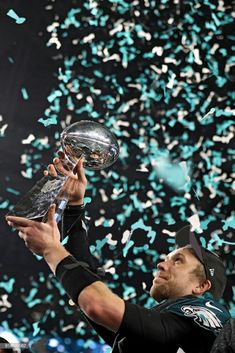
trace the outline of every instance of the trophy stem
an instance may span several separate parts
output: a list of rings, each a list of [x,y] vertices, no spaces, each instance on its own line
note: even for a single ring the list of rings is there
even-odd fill
[[[54,201],[54,202],[56,205],[55,220],[57,224],[59,223],[62,217],[64,211],[69,201],[69,196],[64,194],[62,198],[56,198]],[[46,213],[42,219],[42,222],[46,223],[48,219],[48,213]]]
[[[66,198],[64,198],[60,200],[57,206],[56,212],[55,215],[55,219],[56,223],[59,223],[63,214],[64,211],[67,205],[69,200],[68,197]]]

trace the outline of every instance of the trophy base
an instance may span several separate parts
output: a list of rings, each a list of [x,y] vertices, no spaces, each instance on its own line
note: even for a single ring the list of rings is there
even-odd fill
[[[39,180],[27,194],[15,205],[13,209],[8,212],[7,216],[13,216],[24,217],[30,219],[40,219],[44,217],[47,213],[49,206],[54,203],[56,198],[61,190],[64,183],[67,177],[63,175],[58,175],[57,177],[53,177],[49,175],[50,176],[45,176]]]

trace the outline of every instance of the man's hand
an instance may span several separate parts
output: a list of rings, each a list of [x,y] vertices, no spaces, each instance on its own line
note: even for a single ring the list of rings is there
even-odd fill
[[[83,204],[87,181],[84,171],[83,164],[83,160],[81,159],[74,168],[73,171],[67,169],[63,161],[65,157],[64,152],[58,152],[59,159],[58,157],[53,160],[53,164],[49,164],[47,170],[43,172],[45,176],[49,174],[54,177],[56,177],[58,172],[64,175],[69,176],[65,183],[58,197],[63,197],[64,193],[69,199],[69,205],[79,205]]]
[[[59,262],[65,257],[70,255],[60,243],[60,235],[55,218],[55,206],[54,204],[49,207],[48,214],[48,218],[47,223],[38,222],[36,221],[21,217],[9,216],[6,219],[9,225],[15,228],[19,231],[19,235],[24,241],[26,246],[33,252],[38,255],[43,256],[54,273],[56,268],[56,267]]]

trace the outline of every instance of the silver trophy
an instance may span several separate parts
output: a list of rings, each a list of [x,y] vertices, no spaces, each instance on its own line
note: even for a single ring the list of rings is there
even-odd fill
[[[119,146],[115,136],[109,129],[99,123],[86,120],[75,123],[67,127],[61,134],[61,144],[65,157],[63,163],[66,168],[72,170],[80,159],[84,158],[84,167],[93,170],[99,170],[104,169],[110,166],[117,160],[119,153]],[[38,181],[33,187],[14,207],[8,214],[9,215],[24,217],[31,219],[41,219],[45,218],[50,204],[57,203],[56,221],[58,222],[68,201],[67,196],[59,197],[64,184],[68,177],[59,173],[57,177],[45,176]]]

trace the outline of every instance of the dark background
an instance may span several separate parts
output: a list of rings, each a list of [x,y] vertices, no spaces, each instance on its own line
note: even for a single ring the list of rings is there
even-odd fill
[[[0,117],[1,187],[0,202],[1,218],[0,301],[1,327],[12,332],[22,341],[40,340],[33,348],[41,353],[50,336],[60,338],[65,350],[78,351],[84,346],[88,351],[99,351],[98,339],[76,310],[68,304],[68,300],[44,263],[29,252],[16,234],[9,229],[4,218],[8,211],[42,175],[42,171],[52,159],[59,146],[59,134],[70,123],[86,119],[103,123],[117,136],[120,146],[120,157],[112,167],[100,172],[86,171],[89,182],[86,201],[92,249],[100,264],[104,264],[114,275],[108,274],[108,283],[114,291],[136,303],[148,306],[152,304],[147,293],[157,261],[173,248],[175,232],[195,214],[199,217],[201,229],[200,239],[205,246],[213,246],[222,252],[226,264],[229,283],[225,293],[225,300],[234,315],[234,201],[232,193],[234,182],[233,160],[234,148],[234,27],[231,1],[121,1],[115,2],[107,1],[1,1],[0,6]],[[167,173],[172,173],[174,182],[177,177],[173,169],[184,161],[190,171],[190,180],[183,190],[176,187]],[[161,158],[171,161],[171,168],[159,179],[156,163]],[[26,19],[21,25],[6,14],[12,8],[17,15]],[[122,241],[123,237],[131,232],[128,242]],[[29,97],[23,97],[24,88]],[[66,337],[74,340],[65,342]],[[107,234],[114,242],[108,241]],[[58,40],[53,45],[52,38]]]

